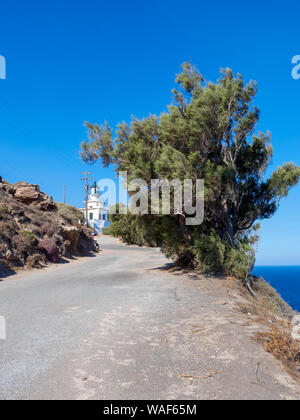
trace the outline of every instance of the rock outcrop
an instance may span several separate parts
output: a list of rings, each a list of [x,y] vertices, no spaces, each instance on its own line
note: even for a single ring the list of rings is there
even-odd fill
[[[1,182],[3,190],[14,197],[17,201],[30,206],[34,206],[41,209],[43,211],[49,211],[56,210],[57,208],[52,198],[44,193],[40,191],[40,187],[37,185],[30,184],[26,182],[19,182],[14,184],[10,184]]]
[[[62,204],[55,203],[51,197],[41,191],[39,186],[23,182],[12,184],[5,181],[0,177],[0,273],[15,267],[40,267],[48,261],[57,262],[62,258],[85,254],[97,251],[97,246],[89,229],[84,226],[82,213],[76,208]]]

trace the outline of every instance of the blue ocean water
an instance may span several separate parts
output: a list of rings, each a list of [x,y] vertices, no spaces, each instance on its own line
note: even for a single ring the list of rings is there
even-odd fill
[[[254,275],[263,277],[271,286],[275,288],[285,301],[289,303],[292,308],[300,312],[300,266],[255,266],[253,273]]]

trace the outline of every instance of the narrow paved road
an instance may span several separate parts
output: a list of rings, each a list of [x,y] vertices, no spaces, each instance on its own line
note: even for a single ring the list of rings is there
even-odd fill
[[[251,336],[257,327],[245,322],[244,318],[233,309],[237,298],[224,287],[217,287],[219,280],[211,280],[177,272],[171,273],[166,269],[168,261],[155,249],[128,247],[109,237],[104,237],[100,240],[102,251],[98,256],[43,270],[18,275],[0,282],[0,315],[5,316],[7,323],[7,339],[0,341],[0,399],[234,399],[284,399],[299,398],[298,387],[279,366],[277,362],[252,340]],[[219,299],[226,299],[228,305],[222,305]]]

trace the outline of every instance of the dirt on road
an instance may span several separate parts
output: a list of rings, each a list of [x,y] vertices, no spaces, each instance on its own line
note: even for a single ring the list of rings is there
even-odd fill
[[[226,279],[201,276],[191,272],[175,270],[158,249],[127,246],[110,237],[102,236],[100,240],[101,250],[98,256],[42,271],[17,275],[0,283],[0,314],[7,319],[7,339],[0,342],[0,398],[5,399],[19,398],[26,399],[211,399],[300,399],[300,385],[285,370],[278,361],[253,339],[257,333],[266,330],[266,325],[258,322],[252,314],[241,312],[239,308],[248,300]]]

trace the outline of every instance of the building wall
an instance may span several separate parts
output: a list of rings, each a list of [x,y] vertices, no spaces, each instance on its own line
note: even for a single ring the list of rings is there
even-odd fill
[[[108,219],[108,212],[106,209],[92,208],[94,209],[88,208],[88,225],[94,228],[96,233],[100,233],[101,232],[103,227],[107,227],[111,224],[110,223]],[[81,209],[81,210],[85,217],[85,209]],[[93,218],[91,219],[89,214],[93,214]],[[103,215],[105,215],[105,220],[103,219]]]
[[[98,201],[96,196],[92,195],[89,200],[88,203],[88,224],[95,229],[96,233],[100,233],[102,230],[102,228],[110,225],[108,218],[108,210],[102,206],[104,204]],[[83,212],[84,216],[86,216],[86,211],[84,207],[83,209],[79,209]],[[105,215],[105,218],[102,217]]]

